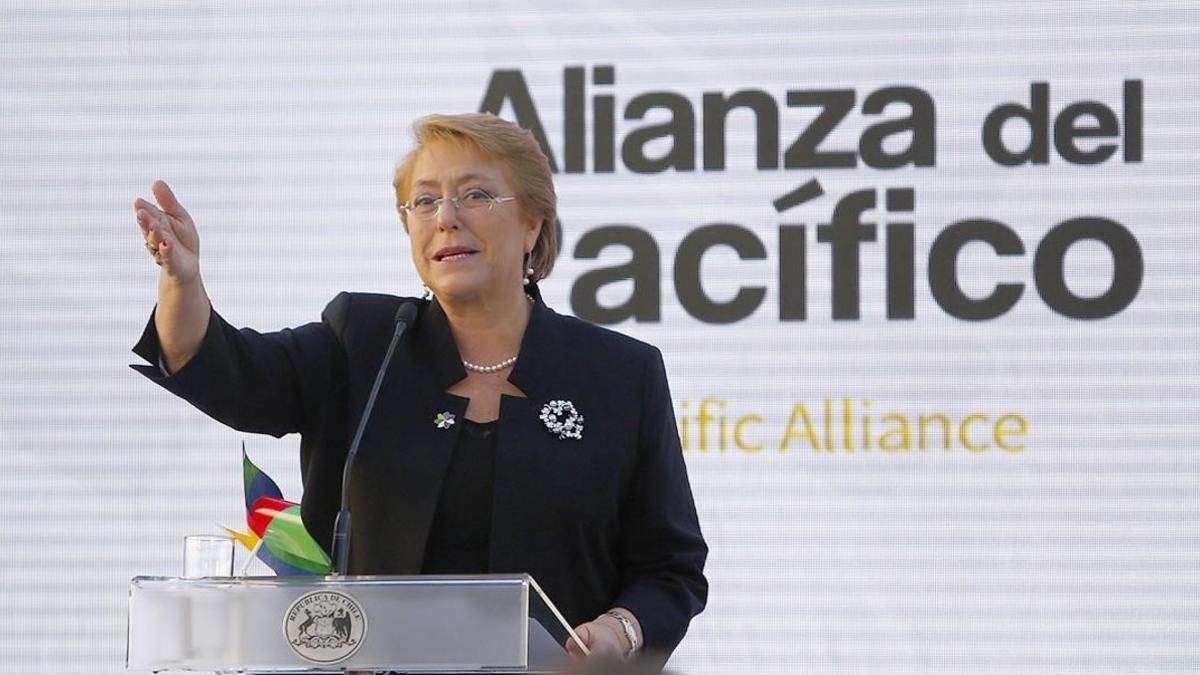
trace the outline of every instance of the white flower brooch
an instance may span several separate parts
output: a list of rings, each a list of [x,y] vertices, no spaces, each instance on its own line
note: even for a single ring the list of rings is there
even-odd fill
[[[560,440],[573,439],[580,440],[582,434],[584,418],[576,409],[573,403],[567,400],[552,400],[541,408],[540,418],[551,433],[556,435]]]
[[[438,413],[435,419],[435,425],[440,429],[449,429],[455,422],[455,415],[448,411]]]

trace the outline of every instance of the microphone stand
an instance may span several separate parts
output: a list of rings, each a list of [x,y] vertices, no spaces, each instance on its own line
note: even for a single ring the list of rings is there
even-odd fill
[[[416,316],[416,305],[411,302],[404,302],[396,312],[394,333],[377,374],[344,464],[341,491],[341,506],[335,522],[332,542],[333,576],[342,576],[348,572],[348,563],[351,523],[349,492],[352,467],[363,435],[390,362],[401,336]]]

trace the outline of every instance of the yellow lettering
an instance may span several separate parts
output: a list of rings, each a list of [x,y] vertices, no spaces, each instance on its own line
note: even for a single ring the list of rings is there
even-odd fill
[[[910,425],[907,417],[896,413],[891,413],[883,417],[881,421],[885,423],[892,421],[898,422],[896,428],[886,431],[879,439],[879,447],[886,451],[911,451],[911,438]]]
[[[733,436],[736,446],[740,449],[747,452],[758,452],[764,447],[761,443],[751,446],[746,443],[743,434],[745,426],[750,423],[760,423],[763,421],[761,416],[757,415],[748,415],[738,419],[734,426]]]
[[[832,435],[833,418],[832,405],[832,400],[829,398],[824,398],[824,426],[825,448],[831,452],[835,451]]]
[[[975,452],[982,452],[987,450],[989,446],[986,443],[979,445],[971,443],[969,426],[976,421],[986,421],[987,417],[981,414],[972,414],[964,418],[959,427],[959,437],[962,444],[965,448]]]
[[[681,404],[683,411],[681,418],[681,438],[682,450],[685,452],[689,450],[690,444],[690,420],[688,414],[688,410],[690,406],[690,401],[684,400]]]
[[[706,452],[708,448],[708,424],[714,419],[709,412],[709,405],[717,401],[712,398],[706,397],[701,401],[697,418],[697,425],[699,428],[699,449]]]
[[[951,431],[951,423],[947,415],[941,414],[935,414],[927,416],[922,415],[918,418],[919,424],[919,449],[924,450],[928,449],[926,431],[928,422],[936,420],[941,423],[942,427],[943,445],[943,450],[951,450],[952,446]]]
[[[814,451],[818,451],[822,449],[815,432],[811,418],[804,403],[794,404],[790,419],[779,447],[780,451],[787,450],[790,442],[794,439],[808,439]],[[804,431],[802,432],[796,430],[797,423],[803,421]]]
[[[862,436],[863,437],[864,449],[871,449],[872,445],[871,426],[871,417],[868,411],[871,405],[871,400],[864,400],[863,403],[864,410]]]
[[[845,450],[850,451],[854,450],[853,444],[852,423],[852,401],[848,398],[843,398],[843,442]]]
[[[998,446],[1007,451],[1018,452],[1025,449],[1025,445],[1021,444],[1017,445],[1008,443],[1005,437],[1010,434],[1015,434],[1023,438],[1028,431],[1028,424],[1026,419],[1021,415],[1014,413],[1009,413],[998,418],[994,426],[993,435],[995,441]],[[1016,423],[1016,429],[1007,429],[1003,428],[1007,421],[1011,421]]]

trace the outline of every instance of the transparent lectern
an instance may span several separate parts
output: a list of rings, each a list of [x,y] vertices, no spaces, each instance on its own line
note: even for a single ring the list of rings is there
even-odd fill
[[[271,673],[341,673],[351,671],[394,671],[406,673],[553,673],[566,666],[566,653],[539,622],[530,616],[530,588],[555,616],[560,616],[529,574],[461,576],[371,576],[211,578],[193,579],[138,577],[131,580],[128,612],[127,669]]]

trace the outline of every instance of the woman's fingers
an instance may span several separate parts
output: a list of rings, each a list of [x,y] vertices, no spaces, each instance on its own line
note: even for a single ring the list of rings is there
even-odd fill
[[[144,237],[149,233],[151,218],[145,207],[148,204],[138,197],[134,203],[135,219]]]
[[[155,262],[161,266],[165,255],[169,248],[169,244],[164,236],[160,234],[161,230],[151,223],[144,232],[144,245],[148,253]]]
[[[172,246],[170,241],[164,239],[159,245],[154,260],[170,274],[174,274],[177,264],[178,257],[177,250],[178,247]]]
[[[190,220],[190,216],[176,197],[168,185],[163,180],[157,180],[152,186],[152,191],[158,204],[165,213],[181,220]]]
[[[136,214],[136,219],[141,230],[147,251],[158,265],[166,265],[170,270],[173,253],[177,247],[173,246],[174,235],[170,219],[151,205],[142,200],[138,200]]]
[[[165,182],[160,180],[155,182],[152,188],[158,207],[147,209],[151,214],[161,215],[161,222],[165,222],[170,227],[173,244],[178,244],[192,253],[199,253],[199,238],[193,221],[190,215],[175,196],[173,192]]]
[[[139,226],[143,232],[144,236],[148,234],[150,229],[155,227],[164,233],[169,232],[174,235],[174,220],[155,206],[144,200],[139,199],[135,203],[135,213]]]
[[[164,181],[156,181],[152,187],[157,205],[145,199],[135,199],[134,204],[135,217],[143,236],[145,248],[156,264],[160,266],[168,277],[177,282],[188,283],[195,279],[199,272],[198,256],[199,241],[190,217]]]
[[[182,221],[147,201],[139,198],[135,202],[135,210],[139,226],[150,243],[157,245],[157,240],[170,238],[174,243],[178,243],[183,233],[178,230],[188,228],[187,223]],[[150,241],[152,229],[156,234],[156,240]],[[169,198],[177,205],[172,194]],[[186,218],[186,212],[179,208]]]
[[[142,198],[136,198],[134,204],[135,211],[143,210],[151,214],[163,214],[163,211],[155,204]]]
[[[161,219],[152,220],[149,234],[147,238],[148,243],[156,247],[162,242],[170,240],[174,241],[176,238],[173,230],[168,221]]]
[[[163,240],[151,226],[144,238],[147,248],[152,252],[156,250],[161,242]]]
[[[590,625],[586,623],[575,627],[575,631],[579,638],[590,648],[593,641]],[[565,646],[568,654],[574,657],[584,657],[585,654],[573,637],[568,636]]]
[[[564,645],[569,655],[576,658],[587,656],[591,659],[602,658],[622,658],[628,646],[623,635],[618,633],[617,630],[597,619],[575,627],[575,631],[591,653],[587,655],[572,639],[568,639]]]

